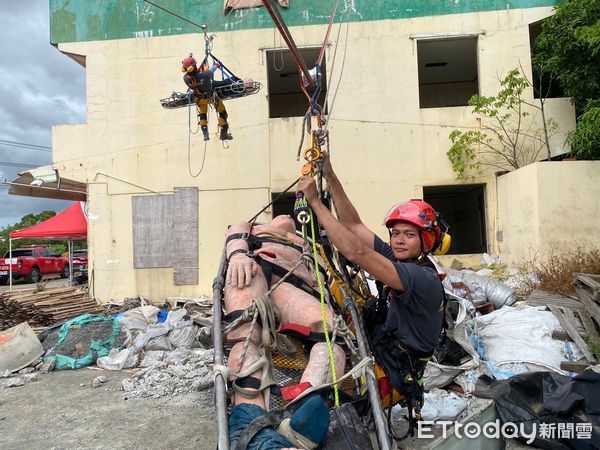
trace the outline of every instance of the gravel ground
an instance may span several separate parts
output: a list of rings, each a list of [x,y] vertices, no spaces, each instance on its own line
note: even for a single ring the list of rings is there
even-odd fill
[[[121,380],[130,376],[124,372],[82,369],[57,371],[44,375],[38,374],[39,381],[30,382],[20,387],[7,388],[0,378],[0,448],[4,450],[23,449],[215,449],[217,440],[217,427],[214,421],[215,413],[212,390],[163,398],[137,398],[125,400],[121,386]],[[97,388],[92,388],[92,380],[101,374],[109,380]]]

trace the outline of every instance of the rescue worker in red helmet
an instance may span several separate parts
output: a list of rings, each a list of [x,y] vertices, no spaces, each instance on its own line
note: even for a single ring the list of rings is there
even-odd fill
[[[389,232],[389,245],[365,226],[355,208],[347,196],[333,169],[328,155],[324,152],[323,173],[337,211],[337,219],[319,199],[314,178],[301,177],[296,191],[303,194],[333,245],[350,261],[355,263],[375,278],[379,289],[379,298],[364,311],[366,330],[381,377],[377,373],[380,392],[384,407],[389,407],[402,400],[407,403],[412,425],[414,425],[413,408],[417,415],[423,402],[423,389],[422,378],[425,367],[439,342],[444,320],[445,296],[439,275],[433,263],[426,257],[442,243],[442,231],[436,211],[424,201],[412,200],[394,205],[386,215],[385,224]]]
[[[198,69],[196,61],[191,54],[182,61],[182,70],[184,74],[183,78],[188,88],[194,92],[197,105],[199,109],[199,122],[203,135],[205,141],[209,140],[207,111],[209,103],[213,102],[219,117],[218,121],[220,128],[220,140],[231,140],[233,138],[229,131],[228,116],[224,103],[217,95],[213,96],[213,88],[220,86],[231,84],[230,80],[214,80],[214,73],[218,66],[216,64],[209,68],[204,65]]]

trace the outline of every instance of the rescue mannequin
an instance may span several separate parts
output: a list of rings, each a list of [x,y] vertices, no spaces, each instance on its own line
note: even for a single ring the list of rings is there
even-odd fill
[[[324,153],[323,172],[338,214],[337,219],[319,199],[314,178],[301,177],[296,189],[303,194],[334,246],[349,260],[357,264],[377,280],[380,290],[379,300],[367,312],[365,323],[366,329],[376,361],[385,374],[388,383],[386,392],[385,380],[379,380],[380,392],[384,407],[388,407],[401,400],[406,400],[409,405],[409,416],[413,406],[417,413],[423,400],[422,379],[425,366],[438,343],[443,324],[444,304],[444,292],[436,269],[426,256],[442,244],[443,237],[437,214],[431,206],[424,201],[414,200],[394,205],[386,215],[385,224],[390,236],[390,243],[386,243],[365,226],[355,208],[348,198],[333,169],[328,155]]]
[[[298,263],[302,254],[302,238],[295,233],[295,223],[289,215],[276,216],[270,224],[251,226],[247,221],[234,225],[228,230],[226,250],[229,262],[225,286],[225,307],[228,314],[246,310],[254,300],[263,295],[289,271]],[[249,422],[248,413],[253,417],[264,413],[268,407],[266,398],[268,390],[263,384],[263,367],[251,368],[265,356],[259,351],[261,331],[260,326],[255,325],[251,339],[242,362],[246,337],[250,332],[251,323],[246,323],[229,332],[226,337],[229,342],[236,342],[230,352],[228,359],[230,378],[239,383],[244,389],[234,388],[234,406],[230,421],[230,434],[233,440],[241,434],[240,428]],[[316,278],[303,263],[293,271],[294,276],[287,279],[271,292],[270,297],[281,313],[281,324],[291,323],[310,328],[311,332],[323,333],[321,306],[319,300],[298,286],[303,283],[307,289],[318,290]],[[325,341],[313,344],[307,366],[298,385],[291,391],[295,397],[308,387],[316,387],[332,381],[328,350]],[[329,421],[327,407],[323,410],[324,402],[310,399],[295,412],[297,426],[305,431],[301,433],[310,441],[317,444],[325,435]],[[337,378],[344,374],[345,354],[340,346],[333,342]],[[266,429],[257,434],[257,439],[274,439],[275,449],[279,441],[277,437],[273,438],[274,429]],[[332,328],[333,313],[327,306],[325,312],[330,332]],[[249,254],[249,250],[256,246],[256,240],[260,241],[260,247]],[[267,433],[270,438],[259,433]],[[291,420],[294,428],[294,415]]]

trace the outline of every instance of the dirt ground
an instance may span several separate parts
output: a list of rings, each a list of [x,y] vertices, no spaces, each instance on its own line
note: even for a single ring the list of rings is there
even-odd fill
[[[117,371],[99,371],[87,369],[59,371],[44,375],[38,374],[39,380],[20,387],[0,388],[0,450],[23,449],[215,449],[217,441],[217,427],[214,421],[215,411],[212,390],[166,398],[136,398],[125,400],[123,391],[119,390],[122,379],[128,377],[128,373]],[[107,376],[108,381],[97,388],[92,387],[92,380],[99,375]]]

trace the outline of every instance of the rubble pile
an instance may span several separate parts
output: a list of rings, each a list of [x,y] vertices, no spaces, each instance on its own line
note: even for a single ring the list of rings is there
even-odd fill
[[[212,371],[209,365],[213,358],[213,350],[195,349],[184,352],[180,349],[169,353],[160,351],[148,352],[141,365],[146,365],[150,360],[150,365],[135,371],[131,378],[122,379],[122,387],[125,392],[124,398],[145,397],[151,397],[155,398],[168,397],[209,388],[213,383]]]

